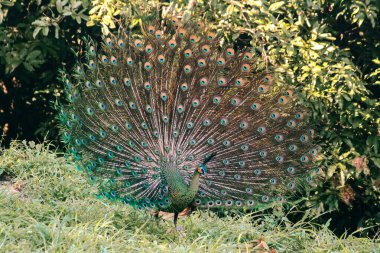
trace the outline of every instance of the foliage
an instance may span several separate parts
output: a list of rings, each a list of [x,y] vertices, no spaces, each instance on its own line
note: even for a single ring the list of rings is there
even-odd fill
[[[320,137],[318,141],[322,147],[323,165],[326,180],[319,185],[308,206],[316,206],[315,211],[339,210],[331,213],[332,226],[342,233],[347,228],[355,229],[380,223],[380,157],[379,153],[380,113],[379,92],[380,76],[380,2],[376,0],[320,0],[278,1],[274,0],[250,1],[200,0],[163,2],[153,1],[94,0],[90,1],[66,1],[5,1],[1,0],[0,26],[0,38],[6,42],[0,50],[0,69],[4,74],[4,80],[10,99],[4,113],[11,112],[12,103],[19,107],[12,116],[15,122],[24,122],[20,129],[15,128],[8,136],[14,136],[17,131],[25,131],[27,125],[33,125],[33,131],[37,130],[36,123],[30,124],[32,117],[46,124],[45,129],[51,130],[51,111],[46,107],[47,101],[62,92],[55,80],[58,65],[65,64],[70,68],[73,62],[69,47],[79,50],[83,34],[93,34],[100,25],[104,34],[113,29],[121,14],[126,16],[127,25],[138,26],[139,15],[150,14],[156,9],[163,13],[174,11],[180,14],[202,16],[206,18],[209,25],[224,33],[226,39],[234,42],[237,47],[248,46],[265,57],[269,68],[274,68],[279,85],[286,83],[295,85],[300,93],[300,99],[309,109],[310,116]],[[36,118],[36,113],[25,114],[37,109],[41,114]],[[86,27],[83,21],[78,25],[78,17],[93,28]],[[57,28],[59,37],[55,38]],[[346,219],[340,219],[343,213]],[[44,114],[46,121],[41,120]]]
[[[105,35],[109,33],[109,28],[112,29],[116,28],[113,17],[117,16],[121,13],[123,8],[126,4],[124,2],[116,0],[96,0],[92,2],[93,6],[89,12],[90,16],[90,20],[87,23],[88,26],[94,26],[96,21],[102,25],[102,31]]]
[[[326,183],[319,187],[315,200],[322,204],[321,209],[333,210],[338,209],[345,214],[347,223],[351,222],[352,227],[380,223],[380,177],[379,170],[380,166],[379,143],[380,103],[377,94],[372,92],[378,91],[378,60],[380,53],[380,20],[377,15],[380,10],[380,3],[376,1],[315,1],[257,1],[246,3],[217,1],[200,3],[199,8],[218,28],[230,32],[227,36],[238,42],[248,35],[251,46],[267,58],[269,66],[275,66],[279,84],[288,83],[295,85],[302,94],[301,99],[307,107],[320,137],[319,142],[324,149],[322,166],[325,170]],[[339,224],[341,228],[348,225]]]
[[[340,210],[332,215],[334,222],[341,222],[340,213],[346,213],[345,223],[333,224],[342,232],[348,227],[361,227],[380,223],[380,164],[379,145],[380,123],[379,81],[380,69],[380,20],[378,16],[380,11],[380,2],[373,0],[359,0],[355,1],[339,0],[328,1],[316,0],[294,1],[231,1],[215,0],[213,1],[173,1],[167,8],[165,12],[192,13],[196,16],[205,16],[209,25],[224,33],[227,39],[235,42],[236,46],[248,46],[265,57],[269,68],[273,68],[277,75],[278,85],[292,83],[301,93],[301,100],[309,109],[309,113],[320,138],[319,142],[323,149],[323,161],[321,165],[325,172],[326,181],[317,188],[317,193],[309,204],[320,207],[315,211],[320,212],[326,210]],[[131,4],[135,15],[143,10],[149,13],[153,7],[141,4],[137,10]],[[137,24],[136,20],[130,20],[131,25]],[[107,15],[114,16],[112,12]]]
[[[310,215],[305,215],[303,220],[292,222],[280,211],[267,215],[250,215],[238,217],[218,218],[215,214],[207,212],[196,212],[190,216],[179,220],[179,225],[183,226],[181,232],[174,231],[172,220],[156,222],[150,213],[140,212],[127,206],[102,201],[93,196],[93,191],[71,164],[66,164],[63,158],[52,150],[50,145],[31,142],[12,142],[10,149],[0,151],[0,168],[7,176],[8,181],[0,181],[0,252],[143,252],[270,252],[306,251],[317,252],[337,251],[346,252],[376,252],[380,242],[366,238],[356,238],[352,236],[343,236],[339,238],[328,229],[328,225],[315,225]]]
[[[30,139],[37,137],[42,138],[49,133],[49,138],[54,138],[57,134],[56,128],[52,127],[55,114],[48,103],[61,95],[61,87],[57,80],[58,69],[65,65],[69,68],[74,64],[75,58],[72,49],[79,51],[82,43],[80,39],[86,34],[94,34],[95,28],[89,29],[86,25],[90,0],[53,0],[49,1],[35,0],[22,1],[18,0],[0,0],[0,108],[0,132],[6,132],[6,140],[8,144],[10,139],[19,136]]]

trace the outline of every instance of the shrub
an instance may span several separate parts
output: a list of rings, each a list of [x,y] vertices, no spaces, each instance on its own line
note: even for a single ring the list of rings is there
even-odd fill
[[[318,133],[319,142],[323,149],[321,166],[324,170],[326,180],[317,187],[315,193],[305,205],[318,207],[314,211],[319,212],[337,210],[326,216],[334,218],[332,224],[338,233],[342,233],[348,228],[352,229],[379,224],[380,220],[380,177],[379,170],[380,166],[379,143],[380,103],[378,99],[379,92],[380,56],[379,44],[380,34],[380,22],[378,16],[380,9],[380,2],[373,0],[348,1],[344,0],[324,1],[319,0],[297,1],[253,1],[245,2],[216,0],[218,1],[175,1],[170,3],[166,10],[181,12],[188,16],[193,11],[198,16],[205,16],[209,24],[216,29],[224,32],[226,39],[234,42],[238,47],[251,46],[253,50],[265,56],[269,67],[274,67],[277,77],[278,85],[291,83],[302,93],[301,100],[309,109],[309,113]],[[130,7],[132,16],[144,9],[148,14],[153,7],[141,4],[138,9]],[[129,19],[132,25],[137,24],[137,20]],[[344,212],[345,218],[343,222],[340,217]]]
[[[42,1],[28,0],[12,0],[6,1],[0,0],[0,109],[0,132],[6,134],[4,142],[8,144],[11,139],[16,137],[30,139],[41,138],[55,138],[57,134],[54,120],[55,112],[49,104],[62,94],[62,87],[57,81],[58,69],[64,66],[68,68],[75,63],[75,55],[72,50],[79,52],[82,46],[81,38],[86,34],[94,34],[99,29],[87,27],[89,0],[77,1],[60,0]]]

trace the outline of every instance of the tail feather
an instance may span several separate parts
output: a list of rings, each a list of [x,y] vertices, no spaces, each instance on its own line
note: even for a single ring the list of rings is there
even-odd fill
[[[308,175],[313,166],[311,162],[317,151],[312,144],[313,134],[306,122],[307,116],[303,109],[296,105],[295,96],[290,89],[280,90],[274,83],[276,78],[271,71],[263,67],[261,58],[246,50],[236,52],[232,47],[221,46],[217,35],[191,22],[183,24],[169,20],[163,25],[156,22],[143,26],[143,35],[129,35],[125,30],[106,38],[98,50],[96,43],[89,45],[85,63],[79,63],[75,75],[64,77],[69,104],[62,109],[61,118],[64,125],[64,139],[68,144],[70,151],[93,180],[99,183],[104,195],[138,206],[163,208],[169,205],[168,188],[160,172],[160,164],[171,161],[176,163],[186,182],[190,182],[194,168],[203,162],[208,168],[208,174],[201,178],[200,191],[194,205],[201,207],[236,207],[253,206],[255,202],[282,201],[284,192],[291,190]]]

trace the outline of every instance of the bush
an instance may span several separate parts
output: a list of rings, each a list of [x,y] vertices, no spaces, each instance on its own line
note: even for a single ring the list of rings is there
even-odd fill
[[[57,132],[54,119],[56,114],[50,103],[54,101],[62,95],[62,85],[57,81],[58,69],[64,66],[70,68],[76,61],[74,51],[79,52],[82,47],[81,38],[87,34],[95,35],[100,29],[87,27],[89,0],[77,1],[60,0],[42,1],[36,1],[12,0],[6,1],[0,0],[0,114],[0,132],[5,134],[4,144],[8,144],[12,138],[39,139],[47,138],[52,139],[56,138]]]
[[[253,48],[266,56],[270,65],[275,65],[279,83],[293,83],[303,94],[303,103],[308,107],[323,148],[323,161],[322,166],[325,170],[326,182],[319,186],[311,204],[321,203],[320,210],[340,210],[330,215],[334,218],[336,230],[342,232],[349,226],[353,229],[363,226],[379,224],[380,220],[379,195],[380,191],[379,170],[380,166],[379,143],[380,104],[378,99],[379,69],[378,60],[380,53],[378,41],[380,37],[380,23],[377,15],[380,9],[380,3],[376,1],[325,1],[314,0],[293,2],[281,1],[256,2],[248,4],[222,2],[199,5],[199,9],[207,15],[218,28],[229,31],[229,37],[238,42],[243,37],[251,37],[250,43]],[[344,222],[340,218],[343,212],[345,216]]]
[[[244,3],[237,1],[219,1],[201,1],[171,2],[165,11],[179,11],[187,15],[194,11],[196,16],[205,16],[211,26],[225,33],[227,40],[231,40],[239,47],[248,46],[265,57],[269,66],[275,67],[278,85],[290,83],[297,87],[302,94],[301,100],[308,108],[319,137],[319,142],[323,149],[323,161],[321,165],[324,170],[326,180],[318,186],[314,195],[306,205],[315,206],[318,213],[335,210],[328,217],[333,218],[332,225],[337,233],[343,233],[347,228],[351,231],[364,226],[372,226],[380,223],[380,170],[379,142],[380,124],[379,80],[380,72],[380,20],[378,16],[380,9],[380,2],[373,0],[347,1],[343,0],[327,1],[316,0],[308,1],[255,1]],[[152,6],[141,5],[138,10],[132,6],[132,15],[144,11],[149,13]],[[132,25],[139,23],[135,20],[129,19]],[[342,222],[341,215],[344,213],[345,218]]]

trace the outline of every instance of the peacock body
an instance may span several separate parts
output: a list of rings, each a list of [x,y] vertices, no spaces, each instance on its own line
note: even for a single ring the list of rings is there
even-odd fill
[[[176,17],[159,22],[143,25],[142,34],[131,34],[122,29],[117,34],[108,36],[100,46],[90,42],[84,60],[79,62],[74,72],[70,75],[63,74],[69,104],[63,106],[60,115],[63,137],[69,152],[80,170],[85,171],[90,181],[98,186],[101,195],[113,200],[118,200],[141,209],[149,208],[177,213],[190,206],[201,208],[253,208],[267,203],[284,201],[287,194],[310,179],[314,169],[312,161],[318,150],[312,144],[314,132],[306,123],[306,112],[295,103],[295,96],[290,88],[282,90],[273,85],[275,80],[272,72],[265,68],[260,57],[246,50],[235,50],[231,47],[220,45],[218,36],[213,31],[207,31],[202,23],[180,22]]]

